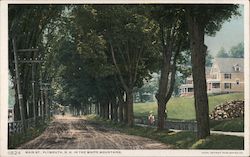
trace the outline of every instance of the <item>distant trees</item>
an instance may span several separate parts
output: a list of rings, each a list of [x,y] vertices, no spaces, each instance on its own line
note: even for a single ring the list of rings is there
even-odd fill
[[[158,80],[159,82],[158,74],[156,73],[152,74],[155,75],[148,78],[143,81],[143,86],[139,88],[138,87],[135,91],[135,93],[137,97],[135,97],[135,99],[138,98],[140,102],[142,102],[149,101],[147,100],[152,98],[145,97],[144,93],[145,94],[150,94],[152,97],[157,92],[158,88]]]
[[[232,47],[229,51],[229,56],[233,58],[244,58],[244,45],[242,41],[241,43],[240,43],[237,45]]]
[[[206,67],[211,67],[212,65],[212,61],[214,57],[210,54],[209,53],[208,51],[207,53],[205,61],[206,60],[205,66],[206,64]]]
[[[221,47],[217,54],[216,55],[217,58],[228,58],[229,56],[230,55],[226,52],[225,48]]]
[[[153,21],[140,12],[141,8],[137,6],[117,5],[108,5],[104,7],[103,5],[80,5],[67,8],[67,15],[60,20],[57,27],[58,31],[48,37],[51,42],[47,44],[55,54],[51,56],[56,62],[51,65],[60,69],[51,71],[56,77],[56,81],[53,81],[56,86],[54,86],[55,90],[60,89],[56,94],[56,99],[73,106],[73,109],[80,113],[79,110],[89,113],[85,108],[87,104],[95,104],[95,110],[100,116],[107,119],[110,118],[115,121],[124,122],[130,126],[133,126],[133,93],[135,88],[140,88],[143,84],[143,80],[151,75],[148,74],[156,68],[158,52],[154,40],[155,33],[157,30]]]
[[[239,43],[238,45],[231,47],[232,48],[228,51],[230,52],[226,52],[226,50],[222,47],[218,52],[216,55],[216,57],[221,58],[244,58],[244,46],[243,42]]]

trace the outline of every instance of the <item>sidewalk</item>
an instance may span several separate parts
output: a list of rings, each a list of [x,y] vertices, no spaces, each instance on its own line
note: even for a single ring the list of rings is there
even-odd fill
[[[211,134],[219,134],[228,135],[235,136],[244,137],[244,132],[230,132],[216,131],[211,131]]]
[[[244,137],[244,132],[230,132],[216,131],[210,131],[211,134],[217,134],[226,135],[235,136]],[[143,127],[147,127],[156,128],[156,126],[151,126],[143,124],[135,124],[135,125]],[[170,131],[179,132],[183,131],[184,130],[169,129]]]

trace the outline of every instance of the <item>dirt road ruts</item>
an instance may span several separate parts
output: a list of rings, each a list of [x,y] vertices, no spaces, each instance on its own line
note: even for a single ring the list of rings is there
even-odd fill
[[[55,116],[55,118],[46,130],[38,137],[24,144],[17,149],[167,149],[171,148],[171,146],[146,138],[131,135],[127,135],[116,130],[107,128],[103,126],[96,124],[88,122],[85,118],[81,118],[69,116]]]

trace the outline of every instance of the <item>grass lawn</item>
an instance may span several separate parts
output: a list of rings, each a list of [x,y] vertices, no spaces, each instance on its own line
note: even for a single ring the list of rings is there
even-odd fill
[[[191,120],[195,119],[194,99],[193,97],[174,97],[172,98],[171,98],[167,105],[168,114],[168,118],[171,119],[176,119]],[[244,93],[234,93],[230,94],[226,94],[213,96],[209,96],[209,111],[211,112],[214,108],[215,106],[227,101],[239,99],[244,100]],[[147,103],[134,103],[134,113],[135,117],[143,117],[143,118],[147,117],[148,113],[153,110],[154,115],[157,115],[157,106],[156,102],[149,102]]]
[[[227,131],[231,132],[229,131],[236,132],[244,132],[244,119],[242,118],[236,118],[238,119],[227,120],[219,121],[211,120],[210,122],[210,126],[211,130],[222,131]]]
[[[157,131],[156,129],[136,126],[132,127],[131,128],[121,124],[116,124],[110,121],[109,120],[105,121],[97,117],[92,116],[88,116],[88,120],[93,121],[96,123],[99,123],[99,125],[105,125],[106,127],[115,128],[115,130],[119,130],[120,132],[132,135],[140,136],[145,137],[165,143],[172,146],[172,149],[221,149],[240,150],[244,149],[244,138],[242,137],[233,136],[221,135],[212,135],[206,138],[207,139],[197,140],[194,132],[188,131],[184,131],[176,133],[177,132]]]

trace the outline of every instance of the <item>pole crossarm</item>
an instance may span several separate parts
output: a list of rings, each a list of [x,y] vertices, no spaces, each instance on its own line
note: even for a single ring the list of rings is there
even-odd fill
[[[43,63],[45,61],[41,60],[18,60],[19,63]]]
[[[39,50],[38,48],[19,49],[18,48],[17,50],[15,38],[12,39],[14,58],[15,71],[17,88],[18,101],[20,113],[21,120],[23,127],[24,133],[26,130],[25,115],[25,109],[24,107],[25,105],[23,101],[23,95],[21,89],[21,83],[19,71],[18,66],[18,64],[23,63],[28,63],[32,64],[32,77],[31,81],[32,85],[32,94],[33,112],[33,116],[35,124],[36,124],[37,116],[37,108],[35,91],[36,87],[35,82],[35,64],[38,63],[43,63],[44,61],[39,58],[36,58],[27,60],[24,58],[25,59],[21,59],[18,57],[18,53],[27,53],[34,54],[40,51]]]
[[[18,49],[17,52],[38,52],[40,50],[38,49]]]

